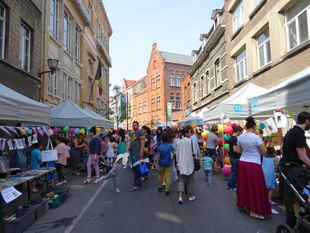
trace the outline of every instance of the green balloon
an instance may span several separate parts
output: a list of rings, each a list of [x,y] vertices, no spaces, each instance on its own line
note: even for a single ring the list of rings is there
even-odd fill
[[[69,127],[67,126],[66,125],[63,129],[64,132],[67,133],[69,132]]]
[[[230,150],[229,144],[224,144],[223,148],[224,148],[225,151],[229,152]]]

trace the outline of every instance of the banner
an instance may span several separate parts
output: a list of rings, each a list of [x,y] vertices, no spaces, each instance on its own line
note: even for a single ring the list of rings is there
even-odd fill
[[[127,116],[127,108],[126,110],[127,106],[126,95],[122,94],[120,96],[119,94],[118,101],[118,105],[119,121],[121,122],[125,120]]]
[[[169,121],[171,121],[172,113],[172,103],[167,103],[167,112],[166,110],[167,117],[167,121],[166,119],[167,123]]]

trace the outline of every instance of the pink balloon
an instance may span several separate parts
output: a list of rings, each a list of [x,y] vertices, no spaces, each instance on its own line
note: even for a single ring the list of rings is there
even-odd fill
[[[229,125],[231,122],[231,120],[227,118],[227,120],[226,118],[223,122],[225,125]]]
[[[69,130],[69,134],[72,135],[74,135],[75,131],[75,129],[74,128],[70,128]]]
[[[232,135],[233,133],[233,128],[231,126],[228,126],[224,127],[224,133],[227,134]]]
[[[231,173],[231,167],[229,166],[224,166],[222,169],[222,171],[225,176],[229,176]]]

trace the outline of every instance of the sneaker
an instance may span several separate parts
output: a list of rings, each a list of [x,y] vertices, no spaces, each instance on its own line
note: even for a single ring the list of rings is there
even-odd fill
[[[115,191],[116,193],[120,193],[120,189],[118,188],[116,188]]]
[[[54,185],[57,187],[63,185],[63,182],[58,182]]]
[[[237,191],[237,189],[235,188],[228,188],[229,191]]]
[[[189,197],[189,201],[193,201],[197,198],[193,195]]]
[[[62,183],[65,184],[67,183],[67,180],[63,180]]]
[[[277,203],[271,200],[269,200],[270,205],[274,205],[272,206],[277,205]]]
[[[180,198],[179,197],[178,204],[182,205],[183,204],[183,200],[184,199]]]

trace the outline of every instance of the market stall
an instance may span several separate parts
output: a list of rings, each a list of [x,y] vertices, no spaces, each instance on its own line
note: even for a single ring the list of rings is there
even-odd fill
[[[9,88],[1,84],[0,85],[0,109],[1,107],[0,120],[1,122],[13,124],[20,123],[32,123],[50,125],[50,120],[51,108],[48,106],[39,102],[29,98],[21,94],[16,92]]]
[[[103,117],[92,110],[88,108],[84,108],[83,110],[94,117],[96,119],[102,123],[99,125],[97,125],[95,126],[107,128],[112,128],[114,127],[114,123],[111,121]]]
[[[177,123],[179,127],[180,126],[195,125],[202,125],[203,123],[203,119],[200,115],[193,112],[194,113],[192,113],[181,121],[180,121]]]
[[[162,128],[175,126],[178,125],[174,122],[170,121],[166,122],[163,122],[159,124],[158,123],[158,127],[162,127]]]
[[[205,112],[204,119],[204,121],[208,122],[209,121],[219,121],[226,118],[237,120],[238,119],[244,119],[249,115],[248,104],[248,98],[267,92],[265,91],[267,90],[259,86],[249,83],[228,98],[212,108]]]
[[[51,125],[54,126],[63,126],[84,127],[90,127],[99,125],[103,124],[103,121],[86,112],[78,106],[73,102],[69,100],[67,101],[62,103],[52,108],[51,115]]]
[[[266,92],[261,94],[254,97],[249,98],[250,105],[249,106],[249,111],[251,115],[255,116],[263,114],[273,114],[276,109],[287,109],[291,112],[297,112],[309,110],[310,100],[310,95],[307,93],[310,89],[310,66],[302,71],[293,76],[289,80],[284,81],[270,89]]]

